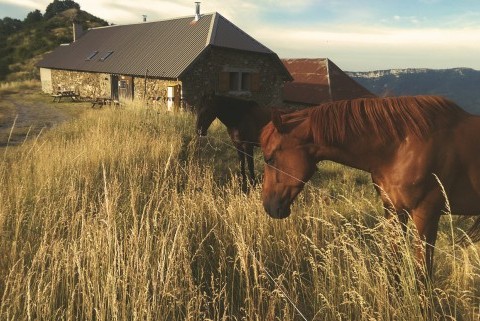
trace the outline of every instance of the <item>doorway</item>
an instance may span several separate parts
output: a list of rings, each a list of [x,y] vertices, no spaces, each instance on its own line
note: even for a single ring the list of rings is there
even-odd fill
[[[111,87],[112,99],[119,100],[119,101],[132,100],[134,96],[134,91],[133,76],[127,76],[111,75]]]
[[[117,100],[119,99],[119,95],[118,86],[119,86],[118,75],[112,75],[111,78],[111,97],[113,100]]]
[[[118,82],[118,89],[119,99],[120,101],[129,99],[130,100],[134,99],[133,98],[133,77],[129,76],[120,76],[120,78]]]

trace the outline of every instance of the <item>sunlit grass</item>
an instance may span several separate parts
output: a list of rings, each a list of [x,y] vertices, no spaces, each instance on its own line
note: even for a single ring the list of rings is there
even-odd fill
[[[33,89],[37,90],[39,85],[39,81],[37,80],[24,80],[26,81],[16,82],[0,82],[0,94],[1,94],[6,91],[12,91],[16,92],[27,89]]]
[[[295,203],[291,217],[285,220],[273,220],[265,214],[260,198],[260,188],[252,189],[248,195],[242,193],[237,175],[236,152],[231,148],[224,128],[216,121],[209,132],[211,140],[197,141],[194,134],[194,117],[189,113],[173,113],[133,104],[121,107],[87,111],[76,120],[61,125],[1,154],[0,171],[0,320],[422,320],[478,320],[480,298],[478,288],[480,259],[476,245],[461,250],[452,239],[458,232],[448,216],[443,219],[436,258],[436,273],[432,284],[423,285],[417,281],[417,267],[410,248],[414,237],[412,230],[404,239],[398,227],[383,218],[383,210],[367,174],[332,163],[320,164],[320,170]],[[257,150],[257,171],[261,174],[261,158]],[[395,270],[401,272],[395,282]]]

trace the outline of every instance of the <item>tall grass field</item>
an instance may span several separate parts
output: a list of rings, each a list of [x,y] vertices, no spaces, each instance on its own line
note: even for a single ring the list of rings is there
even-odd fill
[[[435,257],[435,274],[430,282],[419,282],[412,248],[416,232],[410,227],[405,238],[397,226],[383,218],[383,209],[367,174],[332,163],[319,164],[319,171],[298,198],[288,219],[275,221],[266,215],[261,202],[261,185],[246,194],[241,191],[236,156],[223,126],[216,121],[209,130],[209,139],[198,140],[195,135],[194,115],[188,112],[172,113],[138,104],[96,110],[87,108],[77,117],[27,140],[22,145],[0,148],[0,320],[292,320],[480,320],[480,254],[477,244],[461,247],[454,241],[466,224],[447,213],[442,219]],[[256,164],[259,177],[263,170],[261,152],[256,152]]]

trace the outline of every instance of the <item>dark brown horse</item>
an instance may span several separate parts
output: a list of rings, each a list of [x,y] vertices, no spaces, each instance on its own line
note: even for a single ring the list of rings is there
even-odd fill
[[[261,106],[253,100],[248,100],[227,96],[216,95],[212,92],[203,95],[200,103],[197,108],[196,131],[201,136],[206,136],[208,128],[217,117],[227,128],[228,133],[236,149],[240,163],[240,167],[242,178],[242,187],[245,191],[247,187],[247,178],[245,168],[245,160],[248,166],[250,184],[255,185],[254,161],[253,156],[255,146],[259,146],[259,139],[262,128],[271,120],[272,112],[270,108],[266,108]]]
[[[480,117],[470,115],[448,100],[433,96],[360,99],[330,103],[286,115],[276,115],[262,132],[261,144],[266,164],[264,174],[262,198],[264,207],[268,214],[275,218],[284,218],[290,215],[290,206],[305,184],[315,172],[317,163],[323,160],[330,160],[369,172],[385,206],[387,216],[397,215],[405,230],[405,223],[410,216],[422,240],[426,242],[426,250],[422,247],[417,248],[417,258],[426,264],[427,272],[431,276],[433,265],[433,255],[440,215],[446,203],[442,188],[446,193],[453,214],[480,215]],[[474,242],[479,239],[480,224],[478,219],[468,232]]]

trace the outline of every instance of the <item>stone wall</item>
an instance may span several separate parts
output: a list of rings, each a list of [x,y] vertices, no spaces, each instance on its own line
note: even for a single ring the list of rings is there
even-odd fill
[[[134,80],[134,99],[143,100],[149,100],[153,99],[166,100],[167,94],[167,88],[170,86],[181,85],[181,81],[150,78],[145,79],[145,77],[135,77]]]
[[[51,72],[51,85],[45,86],[44,91],[49,93],[60,90],[72,90],[84,97],[111,97],[111,75],[107,74],[82,72],[61,70],[52,70]],[[133,77],[134,87],[134,99],[138,100],[153,99],[166,100],[167,94],[167,89],[169,86],[182,85],[181,81],[150,78],[140,77]]]
[[[182,78],[183,84],[183,97],[189,107],[194,108],[203,93],[208,90],[214,90],[218,93],[222,87],[220,73],[231,70],[243,70],[258,73],[258,87],[255,91],[238,93],[227,92],[226,94],[232,95],[254,100],[262,105],[269,106],[281,106],[282,102],[282,97],[281,92],[284,82],[282,78],[283,73],[279,64],[272,56],[268,55],[221,48],[212,48],[202,56],[197,63],[188,70]]]
[[[282,100],[281,92],[284,82],[284,71],[282,66],[274,55],[255,53],[229,49],[212,47],[203,54],[185,73],[179,80],[158,79],[139,76],[133,78],[133,99],[138,100],[150,100],[154,98],[161,102],[165,102],[167,95],[167,87],[179,85],[182,106],[193,109],[204,92],[214,90],[219,93],[255,100],[260,104],[266,106],[282,106]],[[111,90],[112,75],[106,74],[59,70],[51,69],[51,84],[53,91],[62,90],[73,90],[83,97],[111,97]],[[255,89],[236,92],[225,90],[225,74],[227,75],[233,70],[251,73]]]
[[[52,69],[51,72],[51,78],[53,91],[64,90],[73,90],[81,96],[84,97],[111,97],[111,80],[109,74],[93,73],[59,70]]]

